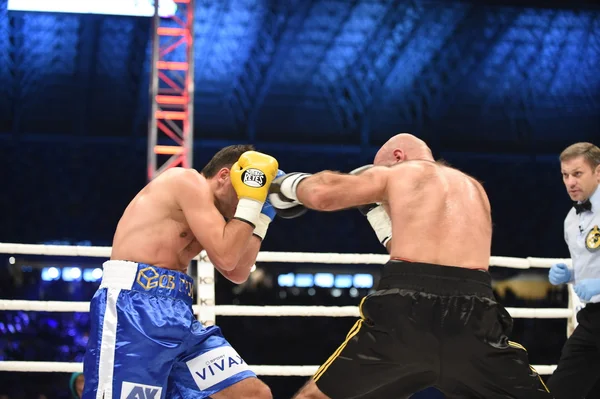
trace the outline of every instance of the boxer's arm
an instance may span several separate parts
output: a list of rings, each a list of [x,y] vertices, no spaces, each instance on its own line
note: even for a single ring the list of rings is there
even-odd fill
[[[330,171],[323,171],[303,179],[299,184],[296,190],[298,201],[308,208],[323,211],[335,211],[371,203],[385,201],[387,184],[390,169],[386,167],[374,167],[358,175],[343,174]]]
[[[219,271],[231,271],[235,269],[247,248],[253,233],[254,227],[249,223],[235,219],[226,222],[215,206],[207,182],[194,172],[190,171],[181,175],[173,188],[175,196],[194,235],[200,244],[206,251],[211,262]]]
[[[238,263],[234,269],[229,271],[217,269],[224,277],[236,284],[241,284],[247,280],[252,267],[255,263],[262,241],[257,236],[253,235],[246,249],[242,255]]]

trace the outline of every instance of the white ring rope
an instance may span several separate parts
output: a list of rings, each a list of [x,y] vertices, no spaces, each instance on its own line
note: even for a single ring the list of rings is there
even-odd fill
[[[358,306],[241,306],[227,305],[207,306],[193,305],[194,313],[199,314],[200,309],[211,312],[215,315],[222,316],[288,317],[293,316],[316,317],[360,317]],[[385,264],[389,259],[388,255],[372,254],[277,252],[259,252],[257,262],[313,263],[330,264]],[[111,247],[74,246],[6,243],[0,243],[0,253],[28,255],[71,256],[109,258],[111,253]],[[0,298],[0,310],[11,310],[53,312],[89,312],[89,302],[6,300]],[[25,372],[83,372],[83,363],[63,362],[20,361],[0,361],[0,371]],[[548,268],[555,263],[564,263],[571,266],[571,259],[523,258],[491,256],[489,265],[494,266],[519,269],[540,268]],[[506,308],[513,318],[574,318],[574,310],[570,308]],[[301,366],[259,365],[251,367],[257,375],[270,376],[313,376],[319,366]],[[550,375],[556,369],[556,365],[532,365],[540,375]],[[206,253],[202,252],[195,260],[202,262],[209,262]]]
[[[83,371],[83,363],[53,362],[21,361],[4,361],[0,363],[0,371],[25,372],[61,372],[70,373]],[[250,365],[251,369],[258,375],[269,376],[312,376],[318,370],[319,366],[308,366],[262,365],[254,366]],[[555,365],[533,365],[532,367],[541,375],[547,375],[552,374],[556,367]]]
[[[214,306],[202,306],[203,309],[214,309],[216,315],[221,316],[286,317],[296,316],[307,317],[359,317],[359,309],[355,306],[264,306],[227,305],[218,305]],[[89,312],[89,302],[36,301],[18,300],[0,300],[0,310],[13,310],[47,312]],[[513,318],[536,318],[545,319],[568,318],[572,317],[573,311],[567,308],[506,308]],[[200,305],[193,305],[194,313],[199,314]]]
[[[378,254],[332,253],[272,252],[259,252],[257,262],[313,263],[330,264],[384,264],[389,260],[389,256]],[[101,257],[106,258],[110,257],[112,247],[74,246],[30,244],[0,243],[0,253],[15,254],[63,256]],[[493,266],[522,269],[535,268],[550,268],[553,263],[564,263],[570,266],[572,261],[568,259],[537,258],[533,257],[523,258],[492,256],[488,265]],[[204,251],[196,260],[206,260],[206,255]]]

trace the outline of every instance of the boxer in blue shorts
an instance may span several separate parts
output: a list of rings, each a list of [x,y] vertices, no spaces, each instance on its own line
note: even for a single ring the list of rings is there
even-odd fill
[[[220,150],[200,173],[192,169],[174,168],[167,170],[143,188],[127,207],[116,228],[110,260],[104,263],[103,280],[91,303],[91,331],[84,362],[85,385],[82,399],[124,399],[203,398],[224,399],[235,398],[272,399],[270,389],[256,377],[244,360],[228,343],[217,326],[204,327],[193,315],[193,280],[186,273],[189,262],[204,249],[217,271],[234,283],[240,283],[246,280],[275,213],[266,198],[271,183],[278,173],[278,163],[275,158],[255,151],[250,145],[235,145]]]

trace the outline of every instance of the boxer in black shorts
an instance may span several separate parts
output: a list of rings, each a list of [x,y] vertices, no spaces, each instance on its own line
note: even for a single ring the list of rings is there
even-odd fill
[[[302,207],[322,211],[333,211],[357,207],[365,214],[380,241],[392,256],[385,266],[376,292],[363,299],[360,306],[361,316],[340,346],[296,395],[295,399],[343,399],[358,398],[381,399],[402,399],[431,386],[439,388],[448,398],[515,399],[548,399],[552,397],[540,377],[529,364],[527,352],[522,346],[508,340],[513,319],[494,298],[488,268],[491,251],[492,224],[490,203],[481,184],[471,177],[434,159],[430,150],[424,142],[409,134],[393,136],[378,152],[372,165],[367,165],[348,174],[326,171],[315,174],[291,173],[273,180],[269,197],[275,209],[286,212],[292,207]]]
[[[366,298],[361,305],[362,318],[358,321],[351,336],[314,376],[317,387],[331,398],[369,397],[374,398],[405,398],[429,386],[435,386],[449,398],[551,398],[536,372],[528,366],[528,358],[524,347],[507,339],[512,326],[512,319],[503,307],[494,300],[489,273],[483,271],[391,260],[385,267],[377,291]]]

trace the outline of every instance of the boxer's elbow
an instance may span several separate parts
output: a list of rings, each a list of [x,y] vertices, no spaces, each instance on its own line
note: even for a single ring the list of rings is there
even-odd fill
[[[222,271],[223,276],[235,284],[241,284],[247,281],[249,276],[249,271],[247,272],[242,272],[241,269],[233,269],[235,270],[227,271]]]
[[[230,277],[228,279],[235,284],[242,284],[246,282],[248,280],[249,274],[245,274],[243,275],[233,275]]]
[[[240,259],[230,252],[225,251],[225,254],[209,254],[209,259],[212,264],[219,269],[228,272],[235,270],[237,264]]]

